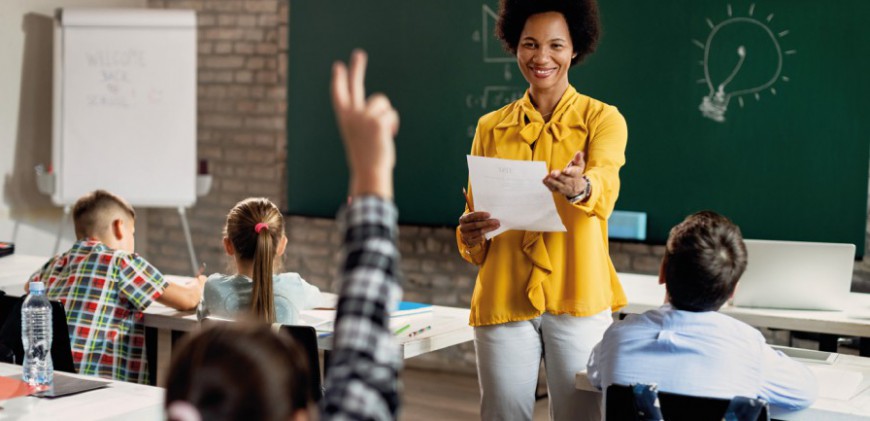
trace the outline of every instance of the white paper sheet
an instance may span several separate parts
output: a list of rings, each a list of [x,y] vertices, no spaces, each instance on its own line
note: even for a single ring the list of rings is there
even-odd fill
[[[858,387],[863,380],[863,375],[858,372],[850,371],[812,364],[806,366],[812,371],[816,378],[819,386],[819,397],[845,401],[851,399],[858,391]]]
[[[490,213],[491,217],[500,221],[500,227],[486,234],[486,238],[490,239],[508,230],[521,230],[547,232],[558,231],[562,232],[567,231],[556,209],[552,194],[542,182],[547,173],[546,164],[542,161],[522,161],[472,156],[468,155],[467,159],[474,203],[475,211],[484,211]]]

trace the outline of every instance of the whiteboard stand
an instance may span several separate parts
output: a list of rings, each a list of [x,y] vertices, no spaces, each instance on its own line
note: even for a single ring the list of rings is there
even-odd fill
[[[68,204],[64,208],[64,212],[61,219],[57,233],[54,248],[52,253],[52,257],[58,254],[61,240],[63,232],[66,226],[67,222],[70,218],[71,208]]]
[[[199,273],[197,260],[195,256],[195,252],[192,241],[192,237],[190,231],[188,221],[186,215],[186,211],[184,207],[179,206],[177,209],[179,214],[188,249],[189,254],[192,267],[192,272],[195,276]]]

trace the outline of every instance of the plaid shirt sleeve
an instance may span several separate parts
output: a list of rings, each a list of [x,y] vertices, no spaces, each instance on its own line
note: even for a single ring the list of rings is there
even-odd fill
[[[399,388],[398,375],[402,362],[389,325],[389,309],[395,306],[401,296],[398,249],[396,245],[397,227],[397,210],[392,203],[373,196],[356,198],[339,216],[339,221],[344,224],[342,283],[336,318],[334,343],[326,382],[328,386],[321,402],[324,418],[332,420],[395,420],[399,403]]]
[[[51,270],[49,269],[53,267],[57,257],[53,257],[46,262],[42,267],[31,275],[27,282],[27,283],[34,282],[42,282],[46,283],[47,279],[43,279],[45,275],[50,274]]]
[[[155,300],[161,296],[168,283],[156,268],[137,254],[120,252],[115,254],[116,262],[115,267],[118,272],[118,278],[120,293],[128,301],[131,308],[142,312]]]

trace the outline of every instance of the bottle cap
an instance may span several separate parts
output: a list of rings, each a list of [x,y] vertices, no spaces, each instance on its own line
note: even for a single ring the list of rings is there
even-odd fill
[[[29,287],[29,291],[32,292],[37,293],[41,293],[45,291],[45,285],[43,282],[35,281],[30,283]]]

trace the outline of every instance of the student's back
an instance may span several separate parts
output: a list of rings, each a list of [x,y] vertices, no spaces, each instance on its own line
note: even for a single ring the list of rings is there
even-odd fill
[[[768,346],[760,332],[746,324],[716,311],[696,312],[677,310],[668,305],[639,315],[632,315],[609,329],[590,361],[590,380],[594,385],[657,383],[659,390],[687,395],[729,399],[735,396],[760,397],[775,407],[792,410],[809,406],[815,397],[815,380],[812,373],[804,366]]]
[[[805,366],[772,349],[757,330],[717,311],[732,294],[747,264],[747,254],[739,228],[726,218],[713,212],[705,211],[692,215],[671,230],[662,263],[659,282],[667,285],[667,303],[660,308],[627,319],[610,327],[591,355],[587,366],[589,379],[593,386],[603,390],[612,384],[657,384],[660,391],[696,396],[730,399],[735,396],[758,397],[768,400],[773,410],[795,410],[809,406],[815,400],[817,388],[814,376]]]
[[[74,362],[79,373],[136,382],[147,382],[147,364],[144,351],[145,343],[144,329],[139,321],[142,313],[165,289],[166,282],[160,272],[138,255],[112,249],[95,239],[85,239],[75,243],[70,250],[50,260],[30,281],[45,281],[48,299],[60,301],[66,309]]]
[[[248,198],[239,202],[229,211],[224,228],[223,244],[227,255],[231,257],[236,269],[236,274],[214,274],[207,280],[199,313],[200,318],[211,315],[233,319],[248,314],[258,320],[270,323],[297,324],[299,310],[315,307],[320,301],[320,292],[318,288],[307,283],[296,273],[275,274],[276,268],[280,266],[279,259],[286,249],[288,240],[284,232],[285,228],[283,215],[276,205],[266,198]]]
[[[215,316],[222,318],[234,319],[249,313],[253,300],[253,279],[243,275],[227,275],[218,273],[209,276],[205,284],[200,314],[200,318]],[[298,273],[288,272],[272,276],[275,323],[288,324],[299,324],[299,311],[315,307],[320,301],[321,294],[318,288],[306,282]]]
[[[73,208],[73,217],[78,241],[66,252],[52,258],[38,271],[29,280],[45,282],[49,299],[61,301],[66,310],[73,358],[78,373],[143,383],[148,381],[147,363],[145,359],[145,338],[141,312],[156,300],[179,310],[193,309],[201,297],[203,277],[189,286],[170,284],[156,268],[134,252],[135,214],[131,206],[119,197],[98,189],[80,198]]]

